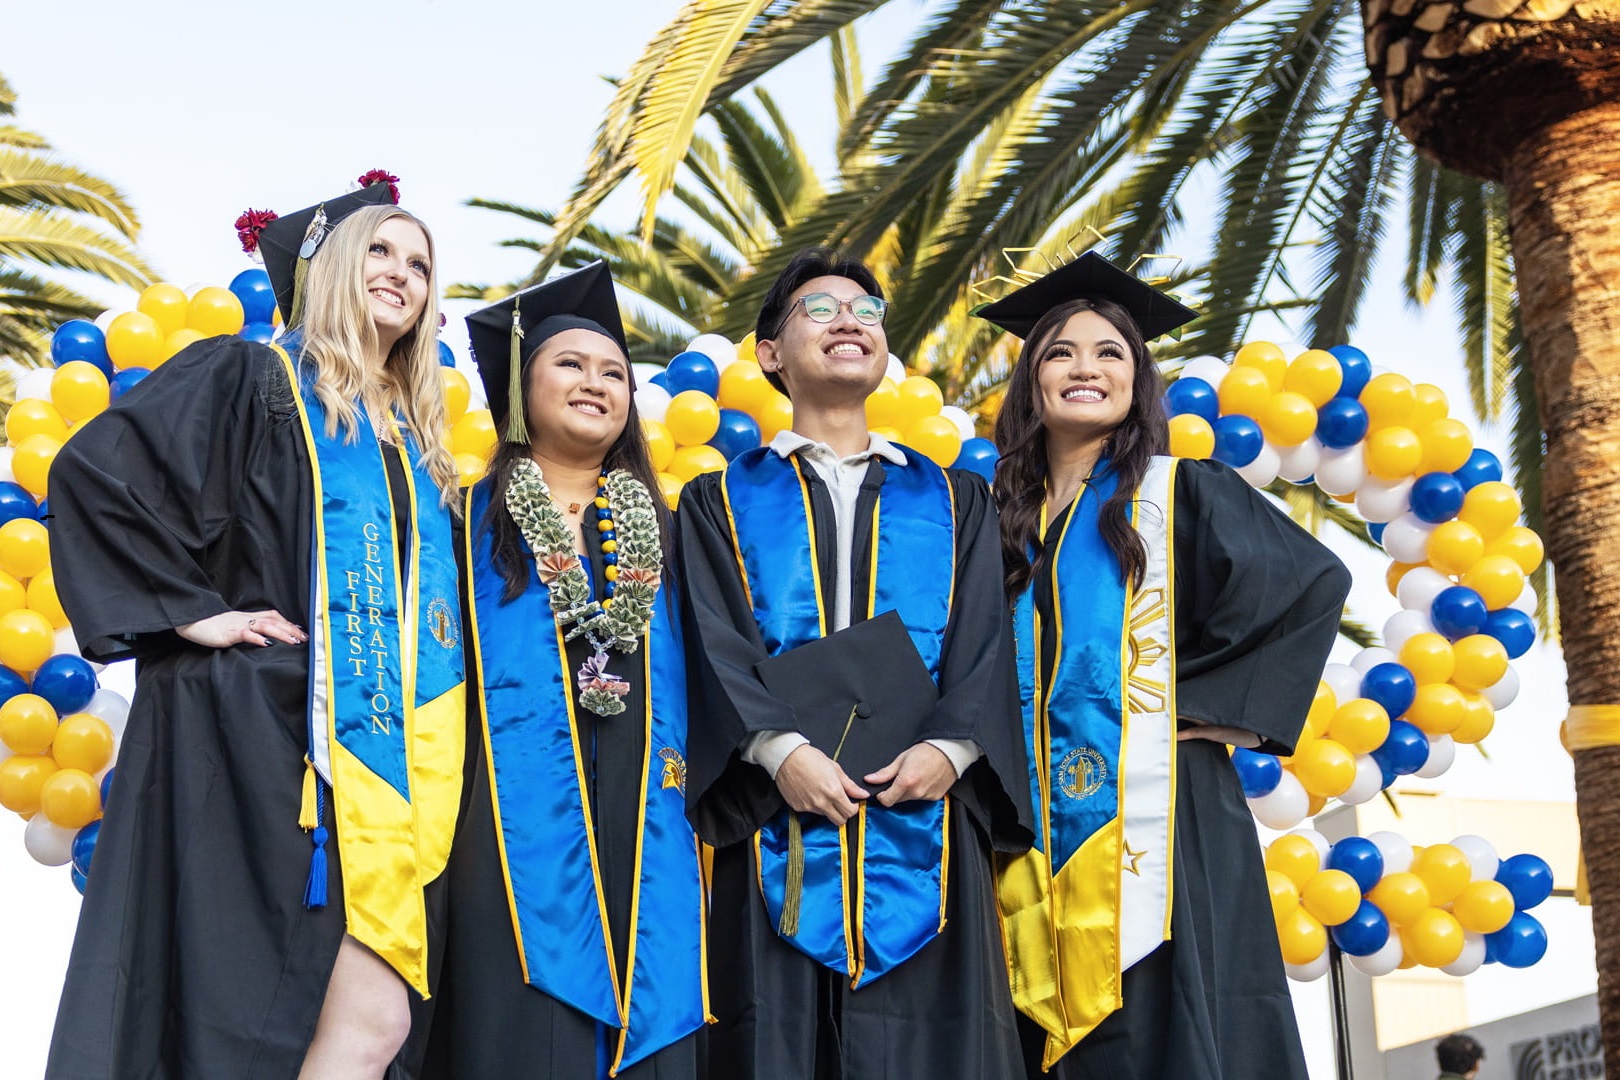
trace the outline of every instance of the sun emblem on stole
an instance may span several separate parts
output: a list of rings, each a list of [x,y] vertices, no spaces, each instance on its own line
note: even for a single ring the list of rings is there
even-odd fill
[[[458,629],[456,616],[447,601],[442,598],[435,598],[428,606],[426,614],[426,625],[436,641],[447,649],[455,647],[458,640]]]
[[[1168,685],[1166,681],[1148,677],[1146,671],[1158,664],[1168,653],[1168,646],[1143,633],[1155,621],[1163,619],[1167,602],[1166,590],[1160,587],[1145,590],[1133,597],[1129,621],[1128,660],[1126,671],[1126,696],[1130,713],[1162,713],[1168,708]]]
[[[1108,777],[1107,763],[1100,752],[1090,747],[1084,747],[1069,751],[1061,761],[1058,771],[1059,786],[1065,796],[1079,800],[1084,800],[1099,790]]]
[[[659,749],[658,757],[664,762],[660,785],[661,789],[675,788],[684,796],[687,776],[687,766],[681,754],[670,746]]]

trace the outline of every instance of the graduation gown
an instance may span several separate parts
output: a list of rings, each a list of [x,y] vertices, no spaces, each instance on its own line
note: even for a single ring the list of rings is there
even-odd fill
[[[952,472],[957,553],[956,587],[939,667],[940,696],[927,736],[973,740],[984,752],[950,791],[960,812],[950,815],[946,924],[940,935],[880,979],[852,992],[848,980],[782,941],[761,897],[751,836],[785,804],[765,769],[740,759],[741,746],[757,731],[792,729],[791,710],[765,690],[752,667],[767,654],[739,572],[718,473],[697,477],[682,492],[679,517],[693,691],[689,748],[688,812],[703,840],[715,845],[709,983],[715,1023],[709,1030],[709,1076],[730,1078],[886,1080],[954,1076],[999,1080],[1019,1073],[1016,1028],[997,925],[989,851],[1026,849],[1031,839],[1027,781],[1011,660],[1010,624],[1000,588],[999,540],[987,486],[975,475]],[[852,546],[853,582],[834,581],[836,539],[832,498],[814,468],[805,465],[825,609],[832,610],[833,589],[849,590],[853,618],[863,618],[871,584],[872,512],[885,478],[885,464],[873,459],[861,487]]]
[[[1171,938],[1123,974],[1123,1005],[1063,1056],[1049,1073],[1040,1072],[1044,1032],[1020,1015],[1029,1076],[1078,1080],[1105,1077],[1115,1080],[1306,1080],[1306,1068],[1269,906],[1264,868],[1254,824],[1225,744],[1197,739],[1178,742]],[[1234,727],[1258,733],[1262,751],[1287,755],[1296,743],[1339,624],[1351,577],[1336,557],[1227,467],[1212,461],[1183,460],[1176,466],[1174,527],[1176,702],[1180,728],[1199,723]],[[1050,576],[1036,574],[1033,589],[1043,628],[1054,625]],[[1055,634],[1042,632],[1041,658],[1048,686],[1055,659]],[[1073,505],[1048,524],[1045,547],[1052,552]]]
[[[449,884],[443,964],[436,993],[415,1022],[431,1024],[422,1076],[427,1080],[583,1080],[606,1076],[619,1033],[525,982],[503,868],[490,785],[490,765],[477,694],[471,694],[469,711],[467,796],[447,872]],[[608,924],[623,981],[631,929],[642,766],[646,752],[646,679],[640,651],[629,656],[613,651],[609,670],[629,681],[625,712],[606,718],[578,706],[578,684],[568,680],[575,698],[576,740],[584,762]],[[616,1073],[623,1080],[695,1080],[698,1074],[699,1031]],[[480,606],[477,613],[482,637],[550,632],[550,626],[515,625],[499,605]],[[598,531],[584,529],[593,589],[600,589],[605,565]],[[582,636],[567,644],[567,671],[576,672],[593,651]],[[535,580],[532,559],[527,559],[531,583]]]

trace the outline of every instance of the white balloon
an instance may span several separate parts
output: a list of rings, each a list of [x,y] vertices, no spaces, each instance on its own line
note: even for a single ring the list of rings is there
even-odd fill
[[[1330,663],[1325,667],[1321,682],[1326,682],[1333,692],[1337,705],[1342,705],[1360,696],[1361,673],[1349,665],[1338,663]]]
[[[1387,648],[1374,646],[1361,650],[1351,661],[1351,667],[1364,677],[1376,665],[1387,663],[1399,663],[1399,658]]]
[[[1382,637],[1386,648],[1398,654],[1408,641],[1419,634],[1436,632],[1428,611],[1403,609],[1390,617],[1384,625]]]
[[[1392,558],[1399,562],[1411,564],[1424,562],[1427,557],[1427,549],[1429,538],[1435,527],[1409,511],[1390,521],[1386,526],[1382,536],[1382,545]]]
[[[1434,600],[1440,592],[1454,584],[1449,577],[1430,567],[1425,566],[1406,571],[1397,585],[1397,600],[1404,609],[1423,612],[1426,616],[1430,613]]]
[[[12,755],[13,757],[13,752],[2,742],[0,742],[0,762],[2,762]]]
[[[1302,483],[1314,476],[1321,461],[1324,450],[1318,439],[1314,435],[1297,446],[1281,451],[1279,473],[1282,478],[1296,484]]]
[[[30,856],[45,866],[61,866],[70,862],[72,845],[76,830],[68,829],[50,822],[43,813],[37,813],[27,824],[24,830],[24,846]]]
[[[1499,711],[1511,705],[1518,695],[1521,687],[1520,678],[1517,672],[1509,665],[1502,678],[1481,692],[1493,708]]]
[[[1356,508],[1363,518],[1370,522],[1390,522],[1408,510],[1410,490],[1414,482],[1413,478],[1409,477],[1398,481],[1390,482],[1369,478],[1356,490]]]
[[[122,312],[112,309],[108,309],[97,315],[93,322],[105,334],[113,320]]]
[[[55,368],[36,368],[28,370],[17,377],[14,400],[21,401],[30,399],[51,400],[51,385],[55,372]]]
[[[0,481],[7,482],[15,482],[15,476],[12,469],[13,450],[9,447],[0,447]]]
[[[80,651],[75,636],[71,627],[64,627],[55,631],[55,639],[53,655],[63,655],[80,656]]]
[[[634,395],[636,405],[641,417],[662,422],[665,418],[672,396],[662,387],[648,383],[639,386]]]
[[[1285,970],[1289,979],[1299,982],[1308,982],[1317,980],[1327,973],[1329,965],[1328,950],[1324,949],[1315,959],[1303,965],[1298,965],[1285,963]]]
[[[709,357],[714,363],[717,369],[722,371],[738,359],[736,345],[723,335],[710,333],[700,335],[687,344],[687,350],[701,353]]]
[[[1367,956],[1349,956],[1352,966],[1362,973],[1371,977],[1376,977],[1386,975],[1396,970],[1404,958],[1404,954],[1398,934],[1392,928],[1388,942],[1377,951]]]
[[[1257,489],[1264,488],[1277,478],[1280,465],[1279,451],[1266,441],[1255,459],[1247,465],[1234,469],[1244,480]]]
[[[1309,807],[1309,796],[1301,784],[1291,772],[1284,771],[1277,787],[1271,792],[1261,797],[1247,800],[1254,817],[1263,825],[1276,831],[1285,831],[1298,825],[1305,817]]]
[[[1413,775],[1426,779],[1433,779],[1445,773],[1454,762],[1456,749],[1454,741],[1450,735],[1425,735],[1429,743],[1429,753],[1423,765]]]
[[[1533,617],[1536,613],[1539,603],[1539,598],[1533,585],[1527,581],[1519,597],[1512,602],[1509,606]]]
[[[908,376],[905,368],[899,357],[890,352],[885,374],[889,378],[898,384]]]
[[[1189,360],[1181,369],[1178,378],[1199,378],[1218,391],[1221,383],[1231,368],[1223,359],[1214,356],[1204,355]]]
[[[956,425],[958,433],[964,442],[977,436],[976,427],[972,416],[963,409],[954,405],[947,405],[941,408],[939,415]]]
[[[103,688],[97,690],[89,703],[82,711],[103,719],[110,726],[116,741],[121,738],[126,725],[129,711],[129,702],[120,694],[112,690]]]
[[[1462,951],[1457,959],[1449,964],[1443,966],[1439,969],[1449,975],[1461,977],[1471,974],[1483,964],[1486,954],[1486,944],[1483,934],[1465,930],[1465,941]]]
[[[1364,451],[1361,443],[1347,448],[1324,448],[1315,475],[1316,486],[1325,493],[1334,496],[1343,496],[1356,492],[1366,480]]]
[[[1378,848],[1384,860],[1384,875],[1406,872],[1410,869],[1413,859],[1413,851],[1410,842],[1398,833],[1385,830],[1369,834],[1366,838]]]
[[[631,365],[633,374],[638,387],[648,385],[653,377],[664,372],[665,368],[659,365],[645,362],[638,362]]]
[[[1355,778],[1350,788],[1338,796],[1341,801],[1348,805],[1359,805],[1367,802],[1376,797],[1383,787],[1382,771],[1377,762],[1368,754],[1356,755],[1356,769]]]
[[[1310,841],[1317,851],[1320,865],[1325,866],[1332,845],[1323,834],[1313,828],[1298,828],[1291,830],[1290,835],[1300,836]]]
[[[1472,882],[1493,880],[1499,868],[1500,859],[1494,847],[1489,840],[1474,834],[1465,834],[1452,839],[1449,843],[1464,853],[1470,862]]]

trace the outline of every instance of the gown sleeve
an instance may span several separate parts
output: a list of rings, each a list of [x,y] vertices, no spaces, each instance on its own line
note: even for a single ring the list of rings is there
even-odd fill
[[[1230,469],[1216,462],[1185,460],[1177,468],[1175,514],[1177,645],[1177,712],[1183,720],[1250,730],[1261,737],[1260,751],[1287,755],[1295,746],[1338,629],[1351,577],[1337,557]]]
[[[57,455],[50,474],[52,560],[60,598],[85,656],[101,663],[149,652],[179,640],[168,631],[231,609],[206,570],[208,549],[231,521],[233,493],[240,490],[246,443],[261,425],[260,381],[279,376],[279,359],[266,347],[231,337],[199,342],[165,363],[76,433]]]

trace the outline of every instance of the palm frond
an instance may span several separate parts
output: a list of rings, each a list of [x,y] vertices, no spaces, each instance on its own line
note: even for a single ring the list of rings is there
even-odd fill
[[[853,26],[845,24],[831,35],[831,49],[834,83],[834,103],[836,120],[840,131],[846,129],[864,94],[864,83],[859,46]]]
[[[0,146],[0,205],[17,208],[48,207],[79,213],[103,220],[127,239],[134,239],[139,231],[139,221],[133,206],[114,185],[81,169],[30,150]]]
[[[32,262],[42,266],[91,274],[139,290],[152,282],[151,272],[140,255],[115,237],[51,210],[22,210],[0,207],[0,260]]]

